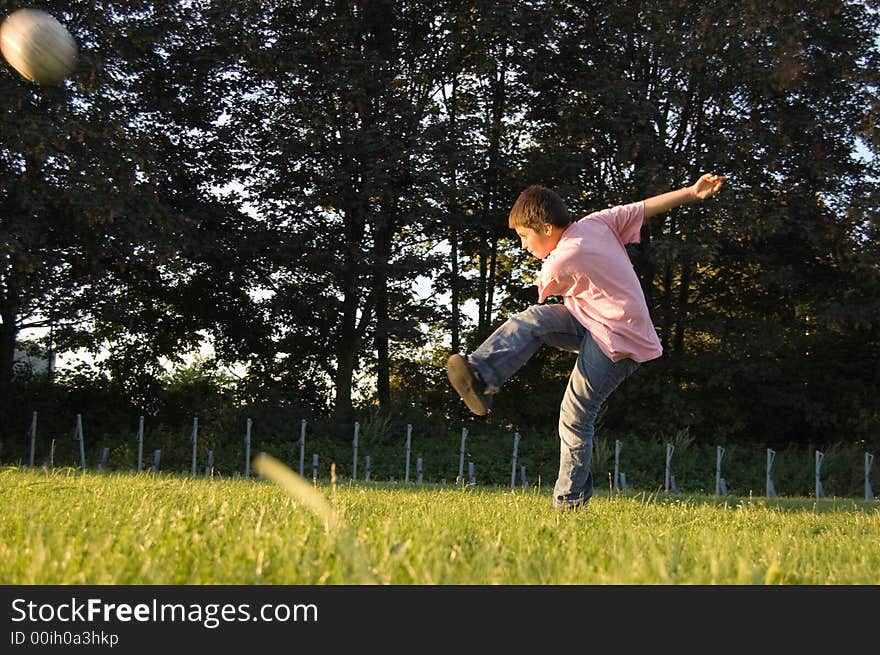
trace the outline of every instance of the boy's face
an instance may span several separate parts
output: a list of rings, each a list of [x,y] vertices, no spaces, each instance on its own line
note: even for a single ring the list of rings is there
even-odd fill
[[[544,223],[541,229],[537,231],[531,228],[519,226],[515,228],[515,233],[520,237],[522,247],[534,256],[540,259],[546,258],[558,243],[560,237],[561,231],[554,229],[554,226],[548,223]]]

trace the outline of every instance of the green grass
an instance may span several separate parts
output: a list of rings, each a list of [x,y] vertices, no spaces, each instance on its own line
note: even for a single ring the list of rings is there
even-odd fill
[[[596,495],[586,510],[564,513],[551,511],[548,491],[363,484],[355,486],[319,486],[339,516],[339,528],[328,532],[323,522],[269,480],[187,478],[145,474],[83,474],[70,468],[57,470],[9,468],[0,471],[0,584],[453,584],[880,584],[880,515],[877,503],[837,499],[789,499],[686,497],[658,494]]]

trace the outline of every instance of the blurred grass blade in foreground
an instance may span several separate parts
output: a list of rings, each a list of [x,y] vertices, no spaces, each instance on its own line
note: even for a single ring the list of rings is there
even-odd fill
[[[280,485],[294,500],[302,503],[323,521],[326,531],[333,539],[339,554],[342,567],[342,578],[349,584],[375,584],[376,580],[366,555],[358,544],[352,531],[341,527],[336,512],[327,500],[307,481],[278,460],[262,452],[253,462],[254,471]]]
[[[281,486],[293,499],[303,504],[322,520],[327,532],[333,531],[337,525],[336,513],[322,494],[312,488],[311,484],[278,460],[262,452],[253,462],[253,466],[256,472]]]

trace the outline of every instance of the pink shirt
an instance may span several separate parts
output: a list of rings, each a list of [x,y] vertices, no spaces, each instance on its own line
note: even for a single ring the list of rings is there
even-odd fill
[[[662,355],[662,347],[653,325],[641,287],[623,244],[640,242],[640,229],[644,220],[644,203],[640,201],[595,212],[570,225],[563,234],[555,249],[544,259],[538,282],[539,303],[554,295],[563,296],[565,307],[590,333],[602,351],[613,361],[629,358],[642,363]]]

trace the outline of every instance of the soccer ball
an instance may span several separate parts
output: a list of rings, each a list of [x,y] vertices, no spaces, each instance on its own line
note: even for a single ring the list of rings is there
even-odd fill
[[[42,11],[34,9],[20,9],[8,15],[0,26],[0,51],[9,64],[24,77],[39,84],[55,84],[60,82],[72,72],[76,64],[77,54],[77,45],[68,30],[52,16]]]

